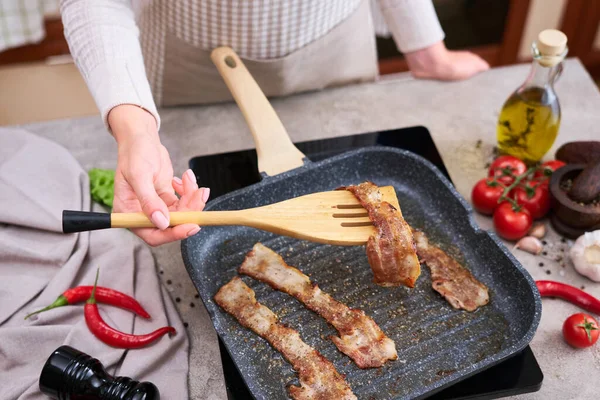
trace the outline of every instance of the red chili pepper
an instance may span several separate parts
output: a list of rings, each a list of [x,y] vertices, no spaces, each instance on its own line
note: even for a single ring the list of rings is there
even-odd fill
[[[109,288],[101,287],[97,287],[95,296],[98,302],[115,306],[131,311],[144,318],[149,319],[150,315],[135,299],[121,292]],[[50,305],[40,310],[28,314],[25,318],[26,319],[33,315],[52,309],[68,305],[72,305],[78,303],[86,301],[90,298],[94,286],[79,286],[67,290],[61,295]]]
[[[557,297],[568,301],[586,310],[600,315],[600,300],[585,292],[577,288],[560,282],[541,280],[536,282],[536,285],[542,297]]]
[[[140,335],[133,335],[119,331],[107,325],[100,315],[96,304],[95,291],[98,278],[98,271],[95,284],[90,297],[87,301],[84,308],[84,312],[86,323],[91,332],[101,341],[111,346],[120,348],[131,349],[143,347],[153,342],[167,333],[177,334],[175,328],[171,327],[166,327],[160,328],[148,334]]]

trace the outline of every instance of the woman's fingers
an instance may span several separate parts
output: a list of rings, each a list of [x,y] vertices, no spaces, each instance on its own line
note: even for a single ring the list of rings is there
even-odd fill
[[[186,194],[190,194],[199,188],[198,187],[195,175],[191,169],[186,170],[181,179],[175,176],[172,181],[172,186],[175,190],[179,196],[185,196]]]
[[[182,224],[174,227],[163,230],[148,228],[133,229],[132,231],[141,238],[148,244],[151,246],[157,246],[174,241],[181,240],[194,235],[200,231],[200,226],[193,224]]]
[[[179,196],[183,196],[184,194],[183,183],[181,178],[175,176],[173,179],[172,184],[172,186],[175,191]]]
[[[143,212],[152,222],[156,227],[163,230],[169,227],[169,214],[167,205],[163,199],[158,194],[154,186],[152,175],[151,173],[141,173],[128,180],[138,199]]]
[[[165,203],[169,208],[170,209],[174,206],[176,206],[179,199],[178,198],[173,191],[173,189],[169,187],[168,189],[163,191],[159,190],[158,191],[159,196]]]
[[[174,177],[172,181],[172,186],[180,197],[176,208],[179,210],[195,210],[197,211],[202,209],[210,196],[210,188],[198,188],[195,175],[192,170],[187,170],[183,175],[183,179]]]
[[[191,193],[187,193],[180,198],[177,210],[184,211],[184,210],[191,211],[200,211],[204,209],[205,203],[203,199],[207,188],[200,188]]]
[[[191,170],[187,170],[181,179],[175,177],[172,181],[172,188],[181,196],[178,200],[175,194],[167,190],[163,191],[160,195],[161,200],[170,205],[170,211],[201,211],[204,207],[207,200],[210,194],[210,189],[206,188],[198,188],[195,176]],[[133,232],[151,246],[158,246],[170,242],[184,239],[188,237],[192,236],[200,231],[200,226],[193,224],[182,224],[162,230],[149,228],[143,229],[134,229]]]
[[[202,202],[206,204],[210,196],[210,188],[202,188],[204,189],[202,197]]]
[[[187,193],[191,193],[199,188],[198,187],[198,186],[195,174],[193,172],[191,169],[188,169],[183,175],[182,179],[183,183],[184,194]]]

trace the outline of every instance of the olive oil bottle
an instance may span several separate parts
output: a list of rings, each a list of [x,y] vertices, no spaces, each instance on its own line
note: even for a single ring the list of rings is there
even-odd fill
[[[525,81],[505,102],[500,113],[497,128],[497,135],[498,147],[501,153],[515,156],[529,163],[538,162],[552,146],[558,133],[561,119],[561,114],[559,101],[553,86],[560,76],[563,69],[562,63],[567,53],[567,37],[561,31],[550,29],[541,32],[538,36],[537,41],[532,44],[533,61],[529,75]]]

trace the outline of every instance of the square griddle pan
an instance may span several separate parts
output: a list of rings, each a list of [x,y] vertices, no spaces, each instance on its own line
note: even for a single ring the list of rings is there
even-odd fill
[[[408,399],[423,398],[497,364],[524,349],[534,336],[541,314],[541,300],[532,278],[495,235],[478,228],[471,208],[439,170],[428,161],[410,152],[386,147],[372,147],[355,150],[315,163],[304,159],[302,166],[268,177],[261,165],[268,152],[258,138],[264,119],[253,119],[244,112],[250,89],[239,91],[238,77],[228,78],[228,74],[250,75],[230,49],[219,48],[213,52],[213,58],[244,113],[257,142],[259,167],[264,177],[261,182],[220,197],[209,203],[207,210],[235,210],[260,206],[315,192],[324,191],[369,180],[381,186],[390,185],[395,188],[404,217],[411,226],[424,231],[432,242],[456,258],[490,289],[490,303],[472,313],[454,309],[431,288],[429,269],[425,266],[415,288],[384,288],[374,285],[364,246],[335,246],[298,240],[246,227],[232,226],[204,227],[200,233],[182,242],[182,255],[186,268],[206,307],[217,332],[253,396],[265,400],[288,399],[287,385],[297,383],[297,375],[279,353],[260,337],[243,327],[212,300],[215,293],[236,274],[247,252],[259,241],[283,256],[287,263],[300,269],[325,291],[351,307],[364,310],[396,344],[398,359],[376,369],[361,370],[326,337],[337,332],[322,319],[293,298],[248,277],[242,278],[256,293],[257,300],[275,312],[282,322],[299,331],[302,339],[322,353],[343,374],[359,399]],[[282,153],[293,146],[286,133],[286,140],[278,142]],[[285,160],[294,159],[291,152]]]

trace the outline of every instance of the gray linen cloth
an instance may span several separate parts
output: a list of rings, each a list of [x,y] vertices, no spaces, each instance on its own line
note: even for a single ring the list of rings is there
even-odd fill
[[[65,235],[61,230],[61,214],[63,209],[90,211],[91,204],[87,174],[67,150],[52,142],[20,129],[0,129],[0,399],[47,399],[38,389],[39,374],[48,356],[60,345],[67,344],[100,360],[110,373],[153,382],[160,389],[161,399],[187,399],[188,353],[189,345],[185,328],[169,296],[157,277],[154,260],[149,248],[129,231],[117,229]],[[26,314],[50,304],[64,291],[70,287],[93,284],[97,268],[100,268],[99,285],[115,289],[135,297],[152,316],[151,321],[141,318],[128,311],[106,305],[99,305],[100,313],[108,324],[121,331],[137,334],[147,333],[169,324],[177,328],[177,335],[163,338],[146,348],[126,351],[105,345],[90,333],[84,320],[83,305],[67,306],[41,313],[36,319],[24,320]]]

